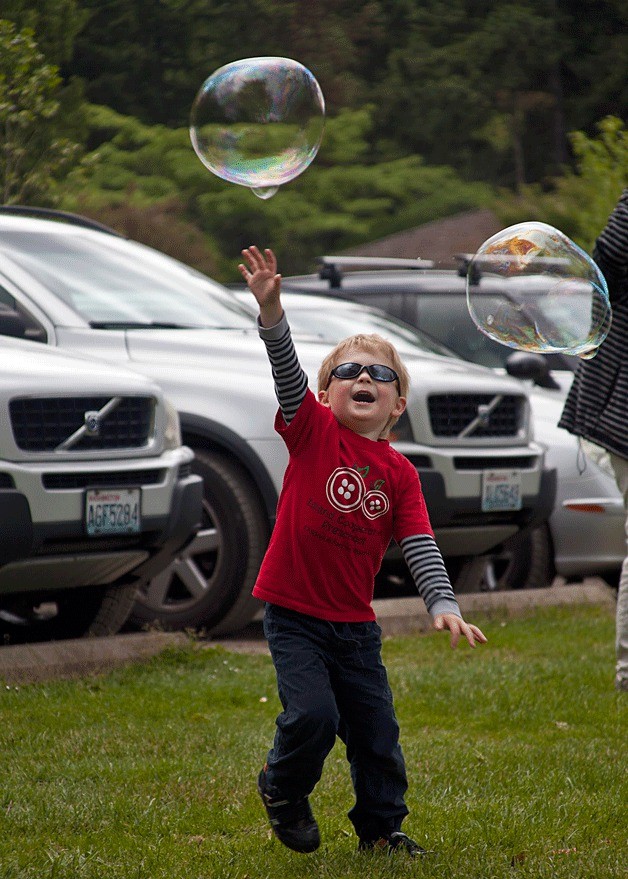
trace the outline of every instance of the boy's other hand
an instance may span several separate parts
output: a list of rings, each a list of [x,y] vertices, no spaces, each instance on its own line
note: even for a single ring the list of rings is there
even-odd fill
[[[277,260],[271,249],[265,249],[263,254],[255,245],[243,250],[242,254],[248,265],[240,264],[238,268],[244,279],[259,305],[261,321],[263,326],[272,326],[279,322],[283,313],[280,302],[281,275],[277,273]]]
[[[450,641],[452,649],[456,647],[461,636],[463,635],[473,649],[477,643],[486,643],[487,639],[482,632],[477,626],[467,623],[460,617],[454,614],[438,614],[435,618],[433,624],[435,629],[441,631],[447,628],[450,632]]]

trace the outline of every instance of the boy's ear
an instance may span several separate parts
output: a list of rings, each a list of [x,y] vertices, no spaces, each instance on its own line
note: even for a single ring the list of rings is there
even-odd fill
[[[400,396],[397,399],[396,404],[391,414],[393,416],[398,418],[405,411],[407,403],[407,398]]]
[[[322,390],[318,392],[318,400],[322,405],[326,406],[330,406],[328,392],[327,390]]]

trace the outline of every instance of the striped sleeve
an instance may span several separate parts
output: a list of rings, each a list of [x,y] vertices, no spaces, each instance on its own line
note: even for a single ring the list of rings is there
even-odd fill
[[[616,288],[620,281],[628,276],[628,187],[623,192],[609,218],[605,227],[598,237],[593,255],[605,276],[608,283],[611,299],[613,299]]]
[[[275,387],[275,391],[284,420],[287,425],[291,422],[305,396],[308,385],[308,379],[298,360],[287,319],[284,313],[280,322],[273,327],[268,328],[262,327],[258,319],[258,331],[265,344],[272,371]]]
[[[409,536],[401,540],[400,544],[404,557],[419,593],[432,617],[442,613],[452,613],[461,617],[460,609],[457,602],[439,549],[432,535],[421,534]]]

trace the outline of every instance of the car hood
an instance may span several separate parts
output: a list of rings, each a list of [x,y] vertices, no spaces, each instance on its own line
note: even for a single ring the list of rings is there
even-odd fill
[[[562,391],[556,390],[546,390],[533,386],[529,390],[528,395],[530,400],[531,408],[535,421],[550,425],[558,425],[563,409],[566,396]]]
[[[129,359],[134,363],[166,364],[168,368],[177,367],[193,368],[197,371],[230,371],[234,381],[245,380],[246,376],[270,376],[269,365],[264,345],[256,330],[153,330],[126,331],[126,343]],[[460,391],[526,394],[519,380],[495,375],[493,371],[452,358],[418,352],[416,356],[403,355],[403,361],[410,375],[412,386],[428,392],[433,388],[441,392],[456,388]],[[300,361],[314,387],[320,363],[333,347],[330,343],[314,341],[308,336],[295,335],[294,340]]]
[[[571,472],[575,467],[578,454],[578,439],[558,424],[563,410],[565,395],[559,391],[542,389],[534,387],[529,391],[529,395],[535,439],[546,447],[546,460],[549,466],[558,466],[563,477],[566,465]]]
[[[95,394],[159,394],[159,390],[151,381],[131,370],[103,364],[92,357],[79,354],[69,354],[61,350],[38,343],[2,336],[0,340],[0,386],[16,394],[30,394],[45,395],[58,393]]]
[[[256,330],[172,330],[153,329],[126,331],[126,350],[132,367],[147,374],[160,385],[182,414],[202,414],[206,419],[230,426],[236,433],[251,438],[264,438],[274,434],[273,421],[277,405],[266,349]],[[491,370],[475,367],[458,360],[418,352],[416,357],[404,355],[403,359],[411,379],[407,413],[417,443],[434,444],[429,428],[428,397],[432,394],[508,394],[526,396],[526,388],[517,380],[496,375]],[[322,361],[334,346],[329,343],[311,341],[309,337],[294,336],[295,346],[302,366],[308,375],[310,388],[316,393],[318,371]],[[442,444],[460,443],[458,439],[440,440]],[[519,437],[506,444],[521,443]]]

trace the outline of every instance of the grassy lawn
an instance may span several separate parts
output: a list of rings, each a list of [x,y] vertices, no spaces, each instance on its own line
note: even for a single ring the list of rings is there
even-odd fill
[[[608,611],[593,606],[540,611],[527,619],[477,620],[490,639],[486,648],[450,650],[445,634],[396,638],[385,641],[385,657],[395,695],[410,783],[406,831],[434,853],[420,862],[376,853],[358,855],[346,813],[353,801],[343,748],[336,746],[311,801],[324,839],[314,855],[296,855],[271,838],[254,781],[273,735],[278,703],[270,658],[195,647],[170,652],[149,663],[79,681],[5,688],[0,691],[0,747],[3,781],[0,790],[0,879],[280,879],[392,877],[411,875],[449,879],[519,879],[523,877],[625,879],[628,865],[627,696],[613,690],[613,620]]]

